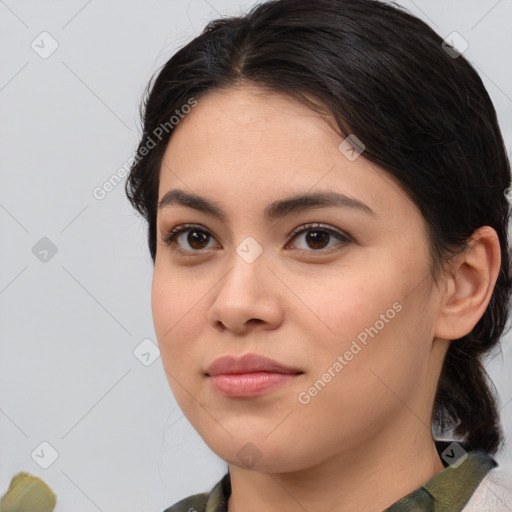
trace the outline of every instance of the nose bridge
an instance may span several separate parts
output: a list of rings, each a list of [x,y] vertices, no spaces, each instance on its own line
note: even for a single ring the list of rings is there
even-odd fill
[[[276,288],[273,283],[268,280],[276,279],[267,267],[268,263],[263,247],[251,237],[246,237],[235,249],[229,261],[229,269],[219,283],[216,294],[208,315],[212,325],[221,323],[227,328],[233,330],[243,330],[248,322],[256,319],[275,326],[281,317],[280,304],[275,295]]]
[[[254,293],[258,287],[256,286],[263,283],[265,278],[264,273],[268,273],[266,255],[261,244],[256,239],[251,236],[247,236],[235,247],[232,256],[229,261],[230,269],[224,281],[224,287],[230,289],[234,286],[238,293],[238,287],[247,288],[246,295]]]

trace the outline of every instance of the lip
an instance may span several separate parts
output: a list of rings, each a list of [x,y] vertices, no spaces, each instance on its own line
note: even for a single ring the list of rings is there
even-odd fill
[[[303,374],[299,369],[285,365],[261,355],[253,354],[247,354],[241,357],[231,356],[223,356],[215,360],[206,370],[206,374],[216,392],[224,396],[234,398],[246,398],[258,396],[265,394],[276,388],[286,384]]]
[[[297,373],[302,373],[299,369],[287,366],[264,356],[253,354],[246,354],[240,357],[230,355],[219,357],[207,368],[206,373],[209,376],[214,376],[222,374],[243,374],[259,372],[288,373],[288,374]]]

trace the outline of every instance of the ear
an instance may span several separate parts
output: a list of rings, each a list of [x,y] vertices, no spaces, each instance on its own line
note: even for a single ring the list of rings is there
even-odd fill
[[[444,279],[444,291],[441,299],[440,308],[436,324],[435,337],[447,340],[457,339],[468,334],[483,315],[491,298],[501,265],[501,258],[499,238],[495,230],[488,226],[483,226],[475,231],[468,242],[468,247],[464,252],[453,259]]]

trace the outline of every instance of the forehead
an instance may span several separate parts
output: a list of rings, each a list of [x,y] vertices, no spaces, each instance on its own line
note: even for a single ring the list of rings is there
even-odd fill
[[[194,194],[220,198],[232,197],[252,203],[261,203],[261,209],[286,191],[291,195],[319,189],[339,192],[371,205],[374,210],[389,208],[385,203],[392,199],[412,203],[395,179],[375,164],[361,157],[351,161],[340,148],[343,138],[332,127],[334,118],[317,113],[301,102],[284,94],[267,92],[254,86],[243,86],[213,91],[201,97],[196,105],[180,122],[174,130],[167,147],[161,166],[159,200],[171,189],[185,189]]]
[[[266,91],[257,87],[247,85],[213,91],[202,96],[192,111],[186,115],[173,132],[170,145],[181,149],[185,144],[196,148],[199,144],[207,153],[236,152],[240,155],[244,153],[251,154],[258,148],[264,147],[275,155],[275,149],[298,151],[298,144],[311,147],[320,142],[324,145],[329,142],[336,145],[339,135],[328,125],[327,120],[333,122],[332,116],[322,116],[294,98],[284,94]],[[196,138],[189,137],[192,131]]]

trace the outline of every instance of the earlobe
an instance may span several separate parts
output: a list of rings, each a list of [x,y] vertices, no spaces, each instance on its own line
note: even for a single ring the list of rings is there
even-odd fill
[[[451,340],[460,338],[468,334],[483,315],[491,298],[501,265],[501,258],[499,238],[495,230],[488,226],[483,226],[474,232],[469,241],[467,249],[462,253],[453,259],[449,273],[445,279],[444,293],[441,298],[440,308],[436,327],[435,336],[442,339]]]

